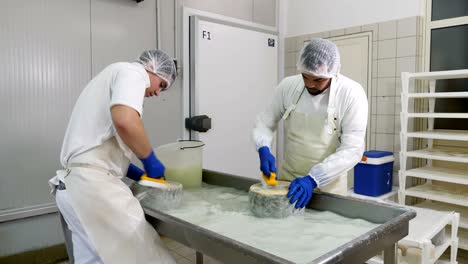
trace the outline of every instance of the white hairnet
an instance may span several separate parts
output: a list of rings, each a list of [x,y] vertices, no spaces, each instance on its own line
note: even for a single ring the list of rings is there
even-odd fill
[[[331,78],[339,73],[341,65],[339,52],[337,46],[333,42],[323,39],[317,38],[311,40],[307,45],[302,48],[297,65],[298,70],[303,73],[308,73],[319,77],[326,78]]]
[[[146,70],[155,74],[167,82],[167,88],[169,88],[175,80],[177,72],[176,71],[176,66],[174,61],[169,55],[164,52],[160,50],[147,50],[142,53],[136,61],[142,65]]]

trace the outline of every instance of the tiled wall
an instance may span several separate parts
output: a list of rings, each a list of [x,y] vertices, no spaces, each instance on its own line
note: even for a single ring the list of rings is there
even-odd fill
[[[315,37],[328,38],[365,32],[371,32],[373,41],[372,46],[372,69],[371,98],[369,102],[370,112],[370,126],[371,136],[369,149],[392,151],[395,155],[394,172],[398,171],[399,167],[398,153],[400,149],[400,142],[399,138],[401,102],[400,96],[401,92],[401,72],[405,71],[412,72],[420,71],[422,60],[422,29],[423,17],[411,17],[408,18],[336,30],[293,37],[285,39],[285,76],[298,74],[295,66],[300,50],[303,46],[305,41]],[[396,183],[399,177],[394,177]],[[412,124],[408,125],[412,130]]]

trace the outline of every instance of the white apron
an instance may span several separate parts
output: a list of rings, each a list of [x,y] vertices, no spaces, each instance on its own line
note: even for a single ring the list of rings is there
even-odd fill
[[[50,184],[54,187],[60,181],[64,182],[68,193],[71,199],[71,204],[90,239],[104,263],[140,264],[153,263],[176,263],[169,253],[153,227],[147,222],[142,208],[138,201],[132,194],[130,190],[121,180],[122,175],[115,175],[113,170],[104,169],[101,164],[111,161],[115,164],[121,164],[122,168],[118,171],[125,172],[130,162],[124,155],[118,145],[117,140],[113,137],[101,145],[74,158],[69,163],[68,169],[57,172],[57,176],[50,180]]]
[[[297,85],[295,96],[293,103],[287,110],[283,116],[285,137],[284,152],[284,161],[279,176],[279,180],[284,180],[291,181],[298,177],[308,175],[312,167],[321,162],[327,157],[335,152],[339,144],[339,134],[340,128],[336,121],[335,106],[336,81],[333,77],[330,87],[329,101],[327,111],[327,115],[325,118],[316,113],[303,113],[295,111],[298,102],[305,88],[300,81]],[[341,195],[347,195],[347,173],[345,173],[326,186],[319,189],[321,191]]]

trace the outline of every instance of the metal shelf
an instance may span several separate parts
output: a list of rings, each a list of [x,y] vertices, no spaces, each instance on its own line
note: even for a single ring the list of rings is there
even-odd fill
[[[403,191],[406,195],[421,198],[447,203],[454,204],[462,206],[468,206],[468,193],[462,191],[458,191],[450,187],[434,185],[429,183],[424,184],[409,188]]]
[[[468,98],[468,92],[441,92],[437,93],[409,93],[406,95],[410,98]]]
[[[464,78],[468,78],[468,70],[453,70],[449,71],[437,71],[431,72],[411,73],[407,73],[407,75],[410,79],[427,80],[451,79]]]
[[[411,118],[446,118],[463,119],[468,118],[468,113],[408,113],[408,117]]]
[[[436,139],[449,140],[468,141],[468,131],[462,130],[432,130],[428,131],[410,132],[406,133],[407,137],[416,138]]]
[[[430,148],[407,151],[408,138],[414,138],[432,140],[448,140],[455,144],[461,141],[468,141],[468,131],[450,130],[433,130],[431,121],[438,118],[468,119],[468,113],[458,112],[451,113],[443,112],[434,112],[434,104],[437,98],[468,98],[468,91],[458,92],[436,92],[437,80],[468,78],[468,69],[463,70],[413,73],[402,72],[402,107],[401,118],[403,124],[407,124],[410,118],[428,118],[427,131],[419,131],[413,132],[407,131],[407,126],[402,125],[401,138],[401,149],[405,150],[400,153],[401,159],[414,158],[425,159],[429,161],[433,160],[463,163],[468,163],[468,151],[455,151],[444,148]],[[427,200],[414,206],[420,210],[430,209],[442,212],[451,212],[454,218],[449,222],[455,228],[468,228],[468,193],[462,189],[468,187],[468,171],[449,169],[430,166],[408,169],[405,162],[401,163],[400,177],[413,177],[447,183],[452,183],[445,185],[437,185],[430,182],[420,185],[407,188],[404,180],[400,188],[399,203],[405,204],[405,196],[409,196],[426,199]],[[446,233],[446,237],[452,237],[436,248],[430,254],[436,261],[430,260],[429,263],[456,263],[455,258],[448,261],[441,256],[447,247],[453,246],[455,251],[458,247],[468,250],[468,230],[464,234],[458,229],[458,239],[451,236],[451,232]],[[424,98],[429,99],[429,112],[408,113],[408,101],[412,98]],[[418,83],[412,80],[428,80],[429,90],[418,94],[415,85]],[[430,227],[440,231],[440,226],[434,222]],[[431,222],[430,213],[421,217]],[[427,227],[417,225],[412,227],[416,229]]]
[[[407,157],[411,157],[418,158],[434,160],[441,160],[446,161],[457,162],[468,163],[468,153],[464,152],[444,150],[443,149],[431,148],[428,148],[419,150],[412,151],[408,151],[406,154]]]
[[[431,209],[441,211],[454,211],[459,213],[460,215],[459,227],[462,228],[468,229],[468,208],[460,206],[433,201],[431,201],[427,200],[413,206],[420,208]]]
[[[448,168],[435,167],[425,166],[427,167],[422,167],[408,170],[405,172],[407,176],[433,180],[441,181],[466,185],[468,185],[468,171],[464,170],[446,169]]]

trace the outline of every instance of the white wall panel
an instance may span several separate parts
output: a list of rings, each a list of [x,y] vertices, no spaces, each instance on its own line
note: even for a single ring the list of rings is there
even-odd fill
[[[88,82],[91,74],[90,62],[89,1],[61,0],[9,0],[1,2],[0,15],[0,75],[0,111],[2,115],[0,125],[0,210],[35,205],[52,201],[47,182],[59,167],[59,154],[69,115],[76,99],[83,86]]]
[[[127,0],[93,0],[91,3],[91,23],[92,45],[92,71],[94,76],[110,63],[125,61],[134,61],[139,54],[145,50],[157,48],[156,27],[156,0],[146,0],[137,4],[135,1]]]

